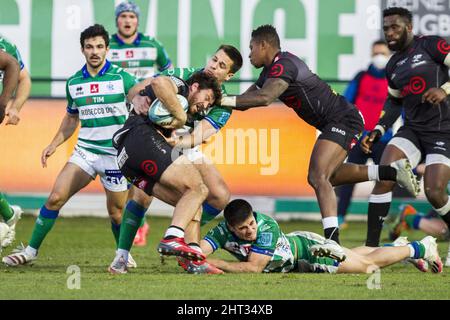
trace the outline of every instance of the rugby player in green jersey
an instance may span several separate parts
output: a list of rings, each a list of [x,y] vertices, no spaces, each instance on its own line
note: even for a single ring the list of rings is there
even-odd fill
[[[0,96],[0,124],[4,120],[6,108],[16,89],[18,84],[20,68],[18,62],[10,55],[2,50],[0,50],[0,72],[2,72],[3,78],[3,87]],[[4,239],[0,239],[0,253],[2,248],[8,246],[12,241],[14,237],[14,227],[20,217],[21,212],[10,205],[9,204],[2,194],[0,194],[0,216],[5,223],[7,224],[9,229]]]
[[[19,113],[29,96],[31,89],[31,81],[29,73],[26,68],[23,61],[19,51],[16,46],[8,41],[4,38],[0,36],[0,49],[8,53],[12,56],[18,61],[20,68],[19,78],[19,82],[13,98],[8,102],[6,109],[6,115],[8,118],[6,125],[12,124],[13,125],[17,125],[20,120]],[[1,80],[1,73],[0,78]]]
[[[417,259],[422,258],[428,261],[436,272],[442,272],[442,263],[439,257],[435,238],[428,236],[421,240],[409,243],[403,240],[389,246],[373,248],[361,247],[350,249],[341,247],[335,242],[336,250],[345,252],[344,260],[337,259],[331,246],[325,245],[325,238],[312,232],[298,231],[284,234],[275,220],[268,216],[254,211],[247,201],[240,199],[235,199],[224,210],[225,221],[220,222],[215,228],[211,229],[200,243],[203,253],[207,256],[219,249],[224,249],[231,253],[240,262],[230,262],[219,259],[208,259],[209,264],[195,262],[185,259],[181,259],[186,265],[188,272],[197,273],[247,272],[251,273],[270,272],[361,273],[371,273],[381,268],[401,261],[410,257]]]
[[[61,171],[58,176],[51,192],[36,221],[34,229],[27,247],[18,248],[10,255],[3,258],[3,262],[11,267],[29,263],[37,258],[38,251],[44,239],[53,226],[63,205],[75,194],[95,179],[98,174],[105,190],[107,202],[107,209],[111,219],[111,226],[117,244],[118,240],[123,207],[126,201],[128,184],[119,169],[116,160],[116,150],[112,144],[112,137],[115,132],[122,127],[128,117],[127,96],[134,94],[129,90],[138,82],[134,77],[120,68],[110,63],[106,58],[109,47],[109,36],[103,26],[97,24],[84,30],[80,36],[81,51],[85,58],[86,62],[82,69],[67,80],[66,91],[68,103],[67,110],[59,129],[51,142],[43,151],[41,157],[42,166],[46,168],[48,158],[54,154],[57,148],[72,136],[80,123],[77,144],[71,157]],[[134,260],[128,259],[129,265],[135,267]]]
[[[171,61],[166,51],[161,43],[156,39],[138,32],[140,9],[136,4],[130,1],[124,1],[117,6],[115,10],[117,33],[112,35],[110,39],[110,50],[107,58],[113,63],[123,68],[140,80],[147,78],[158,72],[164,71],[172,66]]]
[[[211,162],[207,161],[199,150],[194,147],[199,145],[221,129],[229,119],[231,114],[231,108],[217,106],[213,106],[206,114],[199,116],[196,120],[199,122],[194,126],[192,120],[189,127],[193,128],[189,134],[178,137],[177,141],[170,139],[174,145],[181,149],[192,149],[184,152],[200,171],[204,182],[207,186],[209,190],[208,198],[203,205],[203,211],[198,214],[186,230],[186,241],[194,248],[199,250],[198,243],[200,239],[200,223],[203,225],[210,221],[221,212],[228,202],[230,198],[230,194],[229,190],[218,171]],[[226,92],[223,84],[227,81],[239,70],[242,65],[242,58],[239,52],[235,47],[228,45],[221,45],[209,60],[203,69],[187,68],[176,68],[172,70],[165,71],[163,74],[176,76],[185,79],[189,78],[195,71],[202,70],[207,74],[215,77],[218,81],[222,88],[222,94]],[[131,200],[137,203],[145,212],[150,205],[152,198],[137,188],[132,188],[132,196]],[[134,110],[137,114],[147,114],[149,106],[148,98],[144,96],[136,95],[133,100]],[[136,235],[138,226],[125,224],[122,225],[121,234],[124,233],[123,238],[128,237],[133,237]],[[131,244],[126,244],[123,249],[127,250],[131,250]],[[126,209],[124,215],[131,215],[130,211]]]

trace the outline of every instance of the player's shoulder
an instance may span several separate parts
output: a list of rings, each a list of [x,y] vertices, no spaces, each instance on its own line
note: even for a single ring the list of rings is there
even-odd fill
[[[0,48],[4,49],[7,52],[11,54],[12,53],[17,49],[16,45],[15,45],[11,42],[5,38],[1,37],[0,38]]]
[[[82,79],[83,79],[83,73],[82,69],[81,69],[77,71],[69,77],[67,79],[67,84],[69,85],[75,81]]]
[[[254,214],[256,221],[258,225],[258,229],[261,231],[266,231],[270,229],[276,228],[278,227],[278,223],[271,217],[265,214],[257,212],[254,212]]]
[[[156,38],[152,36],[141,33],[139,34],[140,38],[141,44],[147,44],[158,45],[162,45],[160,41]]]

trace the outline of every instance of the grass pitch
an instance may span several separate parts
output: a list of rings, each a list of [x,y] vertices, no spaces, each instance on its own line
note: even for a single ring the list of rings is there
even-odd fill
[[[133,248],[132,254],[139,266],[126,275],[110,275],[106,269],[114,257],[114,242],[108,219],[90,218],[59,218],[54,228],[45,241],[40,250],[39,258],[33,266],[22,266],[18,268],[9,268],[1,264],[0,269],[0,299],[77,299],[204,299],[237,300],[254,299],[258,300],[287,299],[450,299],[450,268],[444,268],[443,274],[421,273],[412,266],[399,264],[383,269],[381,273],[381,289],[368,289],[367,282],[371,275],[289,274],[260,274],[188,275],[178,266],[174,258],[167,258],[165,264],[161,264],[156,246],[169,223],[169,219],[157,218],[149,218],[151,228],[148,244],[145,248]],[[366,223],[352,222],[348,229],[341,231],[341,243],[347,247],[354,247],[363,244],[366,231]],[[286,233],[297,230],[308,230],[322,234],[320,222],[280,222],[282,230]],[[35,219],[26,215],[17,226],[17,242],[27,242],[31,234]],[[67,282],[71,283],[71,273],[67,273],[69,266],[78,266],[80,271],[80,289],[68,289]],[[449,242],[439,242],[441,257],[445,258]],[[410,240],[423,238],[422,232],[409,233]],[[228,253],[222,252],[215,257],[233,260]],[[11,248],[3,250],[2,256],[10,252]]]

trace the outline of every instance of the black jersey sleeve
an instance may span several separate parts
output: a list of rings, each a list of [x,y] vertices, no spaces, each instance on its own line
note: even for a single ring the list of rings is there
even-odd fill
[[[267,78],[277,78],[282,79],[288,83],[292,83],[296,81],[298,73],[298,69],[297,67],[293,62],[286,58],[282,58],[277,61],[273,63],[269,70],[267,74]]]
[[[189,87],[187,83],[183,80],[182,79],[175,76],[168,76],[175,84],[176,85],[178,90],[177,94],[179,94],[185,97],[186,98],[188,98],[189,92]],[[155,94],[151,85],[146,85],[145,89],[141,90],[140,95],[149,97],[152,101],[156,100],[157,98]]]
[[[389,96],[386,101],[378,123],[380,125],[387,131],[387,129],[391,127],[401,114],[402,110],[402,99],[394,98],[396,97]]]
[[[440,37],[436,36],[426,36],[425,38],[424,36],[424,41],[423,48],[429,53],[431,57],[436,63],[443,64],[446,57],[450,52],[450,44],[444,39]]]

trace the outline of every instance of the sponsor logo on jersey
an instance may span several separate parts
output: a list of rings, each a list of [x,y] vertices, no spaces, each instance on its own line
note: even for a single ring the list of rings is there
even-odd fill
[[[126,58],[127,58],[129,59],[134,57],[134,51],[132,50],[126,50]]]
[[[119,53],[117,51],[113,51],[112,53],[112,57],[113,59],[117,59],[119,57]]]
[[[283,74],[284,70],[284,66],[281,64],[277,63],[273,65],[269,73],[269,76],[272,77],[278,77]]]
[[[113,83],[109,82],[107,85],[107,88],[109,91],[113,91],[114,90],[114,86]]]
[[[83,95],[84,93],[83,87],[80,86],[76,88],[76,92],[75,94],[76,96]]]
[[[426,87],[426,83],[424,79],[422,77],[416,76],[417,77],[412,77],[410,81],[407,85],[403,87],[402,92],[402,96],[407,96],[408,94],[412,94],[416,95],[420,94],[424,91]]]
[[[263,246],[270,246],[272,242],[273,238],[273,233],[268,232],[264,232],[260,234],[257,240],[257,244]]]
[[[90,93],[99,93],[99,84],[90,84]]]
[[[443,54],[447,54],[450,53],[450,44],[449,44],[444,40],[440,40],[437,45],[438,50]]]
[[[424,58],[423,57],[423,54],[417,54],[413,56],[412,63],[411,67],[414,68],[420,65],[426,64],[426,61],[420,59]]]
[[[397,62],[396,66],[401,66],[405,64],[408,60],[408,57],[404,59],[399,61],[400,62]]]
[[[331,130],[333,132],[335,132],[344,136],[346,135],[346,132],[344,130],[334,127],[332,127]]]

